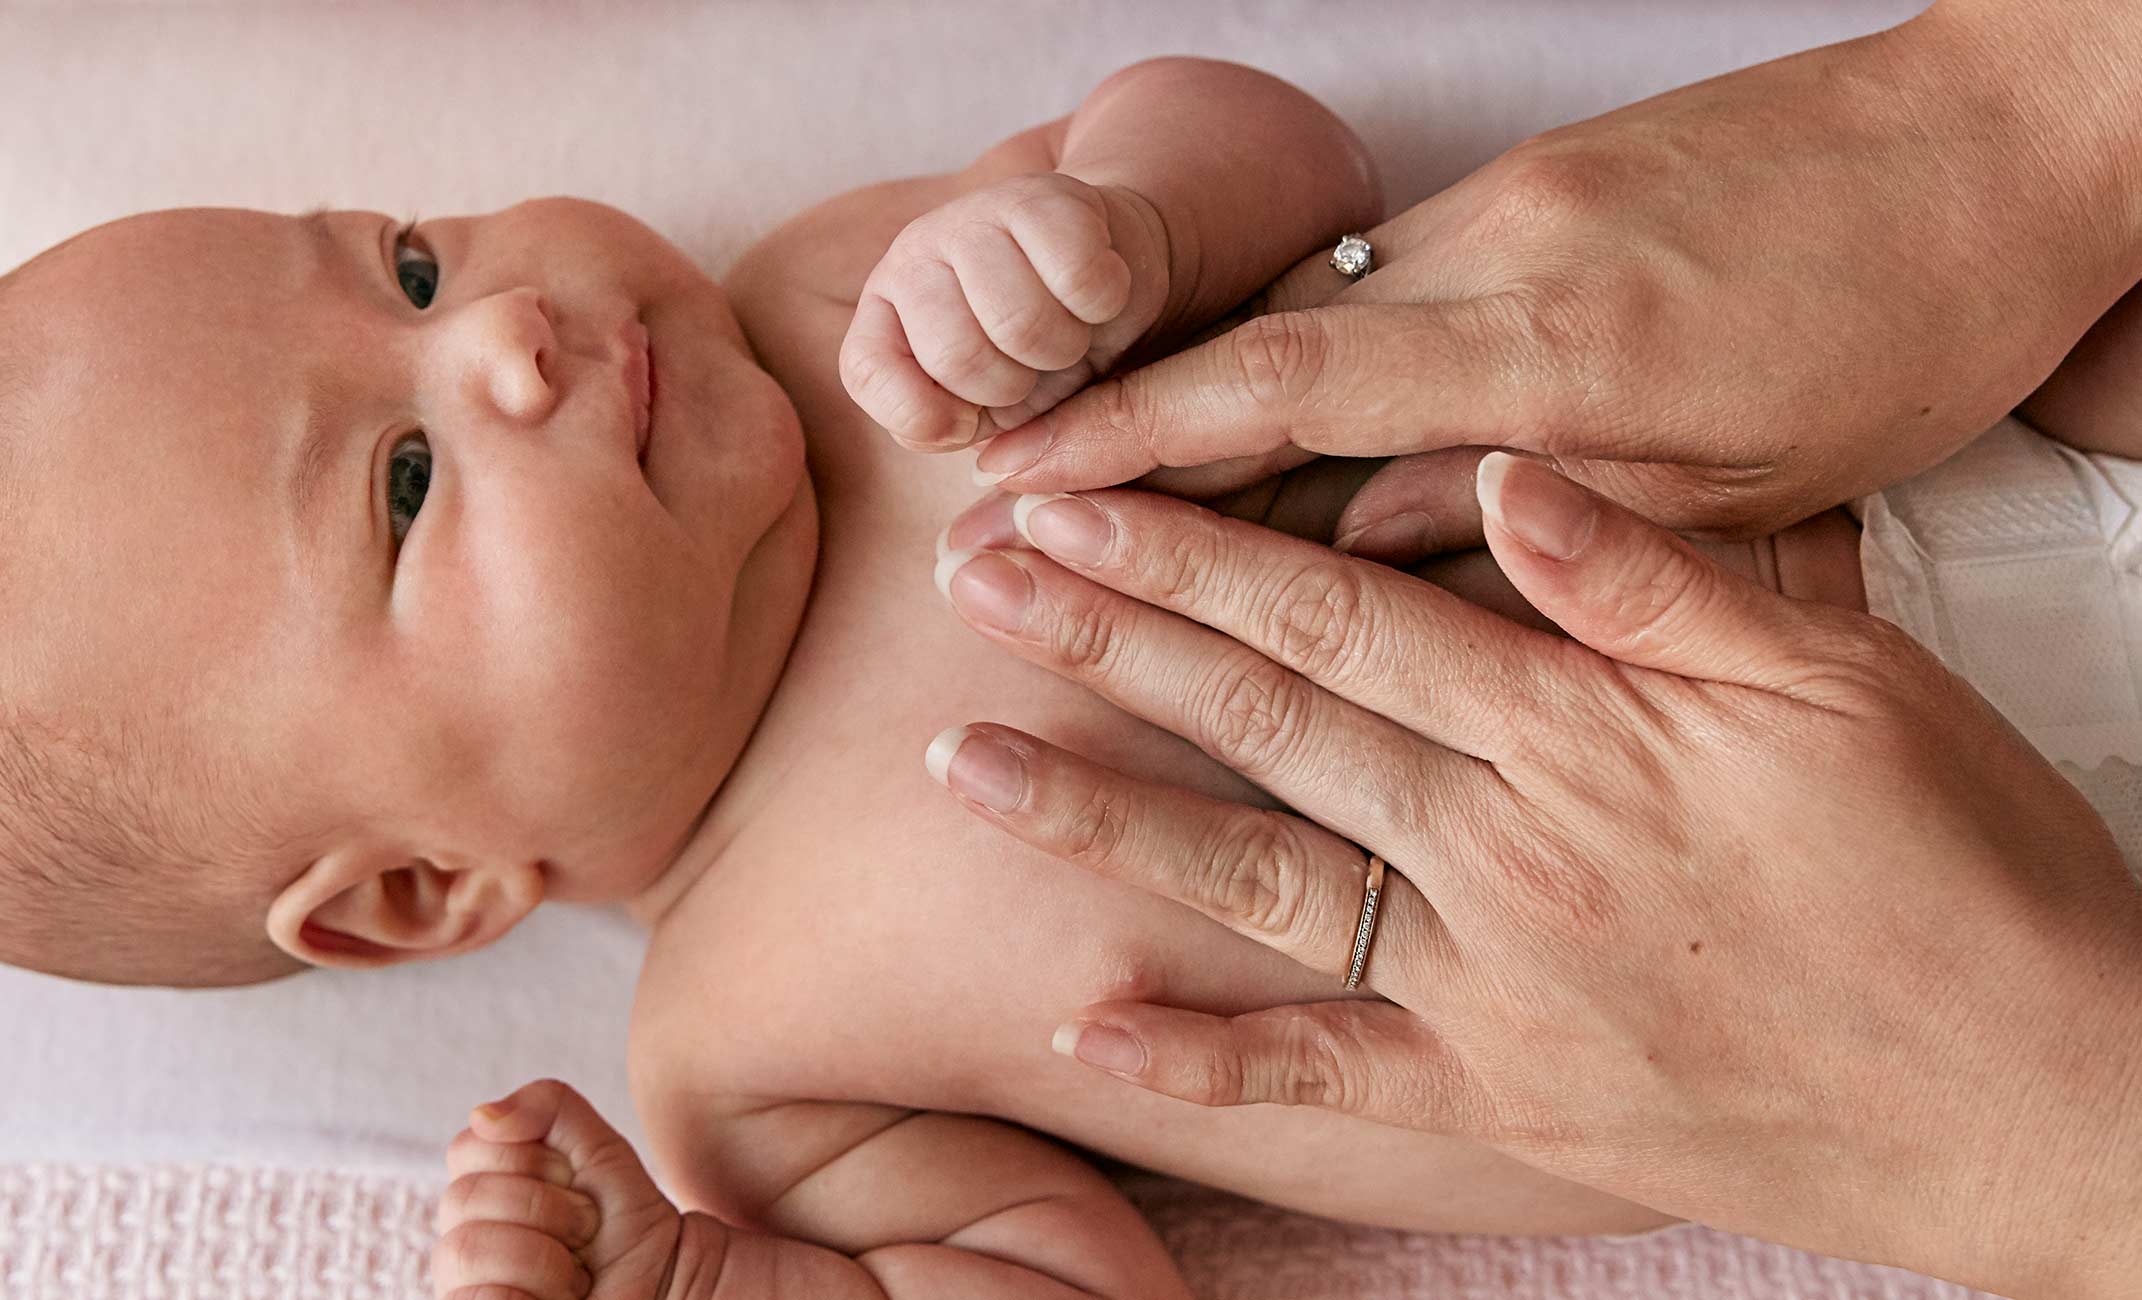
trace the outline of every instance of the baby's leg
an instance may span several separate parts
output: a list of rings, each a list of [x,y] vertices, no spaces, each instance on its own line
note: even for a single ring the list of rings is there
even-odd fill
[[[2129,292],[2084,336],[2053,374],[2018,409],[2017,414],[2040,433],[2080,450],[2108,453],[2130,459],[2142,459],[2142,286]]]

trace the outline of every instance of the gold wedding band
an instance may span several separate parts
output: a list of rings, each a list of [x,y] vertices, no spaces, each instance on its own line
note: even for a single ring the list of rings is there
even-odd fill
[[[1355,933],[1351,963],[1344,986],[1348,991],[1357,988],[1363,976],[1374,934],[1386,864],[1381,857],[1371,853],[1368,857],[1368,867],[1365,893],[1360,916]]]

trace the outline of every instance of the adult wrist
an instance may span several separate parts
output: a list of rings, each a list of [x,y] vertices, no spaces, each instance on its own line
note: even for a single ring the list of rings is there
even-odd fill
[[[2020,1186],[1989,1169],[1961,1170],[1964,1184],[2007,1188],[2007,1194],[1980,1207],[1970,1243],[1960,1243],[1954,1259],[1974,1261],[1957,1279],[2024,1300],[2130,1300],[2142,1267],[2142,1164],[2142,932],[2132,942],[2097,948],[2101,961],[2081,963],[2068,1005],[2040,1008],[2047,1022],[2071,1025],[2064,1051],[2047,1041],[2018,1047],[2016,1067],[2032,1085],[2007,1101],[2008,1115],[1988,1117],[1988,1123],[2004,1125],[2032,1155]]]
[[[1882,36],[1921,95],[1929,120],[1963,119],[1988,151],[1989,179],[2013,191],[2040,196],[2048,237],[2069,239],[2068,255],[2085,258],[2088,273],[2113,297],[2142,279],[2142,88],[2132,70],[2142,63],[2142,0],[1938,0],[1928,10]]]

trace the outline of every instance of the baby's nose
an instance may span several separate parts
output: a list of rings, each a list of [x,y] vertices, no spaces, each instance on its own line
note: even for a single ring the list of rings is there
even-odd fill
[[[469,306],[467,327],[483,387],[493,407],[511,420],[526,422],[545,418],[556,399],[547,367],[555,362],[557,343],[550,307],[535,288],[520,288],[495,294]]]

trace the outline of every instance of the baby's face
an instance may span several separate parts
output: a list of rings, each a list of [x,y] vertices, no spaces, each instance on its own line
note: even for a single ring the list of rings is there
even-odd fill
[[[545,199],[486,216],[425,221],[405,236],[382,214],[338,211],[304,219],[213,208],[150,214],[96,229],[55,250],[22,277],[32,369],[24,431],[9,451],[10,604],[38,612],[19,687],[51,708],[156,714],[198,739],[195,760],[265,777],[295,874],[325,856],[341,884],[417,861],[439,869],[394,887],[419,890],[490,863],[523,863],[554,897],[614,897],[645,885],[673,857],[707,803],[763,699],[762,638],[743,630],[770,592],[793,597],[810,578],[810,543],[783,542],[804,486],[800,432],[787,398],[755,363],[719,288],[668,242],[620,212],[580,201]]]

